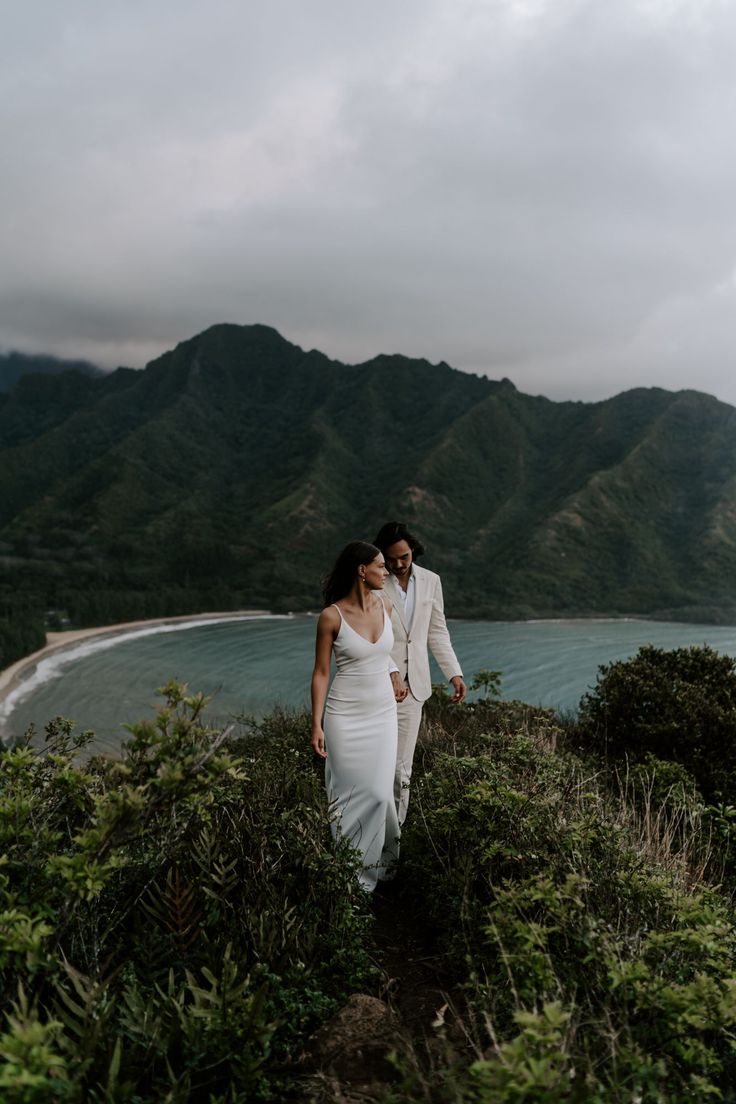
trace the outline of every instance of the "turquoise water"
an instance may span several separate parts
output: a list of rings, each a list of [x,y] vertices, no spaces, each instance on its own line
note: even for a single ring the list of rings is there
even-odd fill
[[[262,714],[276,705],[295,707],[308,705],[315,622],[311,616],[292,616],[150,628],[117,637],[85,641],[42,662],[34,675],[0,707],[0,733],[6,737],[21,735],[32,723],[40,733],[51,718],[60,715],[73,719],[79,729],[94,728],[102,747],[113,749],[127,736],[122,724],[150,716],[157,699],[155,690],[172,678],[188,683],[190,690],[213,695],[208,715],[215,724],[239,713]],[[668,648],[707,643],[723,652],[736,655],[736,627],[633,621],[484,622],[451,620],[450,633],[467,679],[480,668],[501,670],[503,696],[574,711],[583,693],[594,684],[598,665],[631,655],[645,642]],[[437,668],[432,678],[443,680]]]

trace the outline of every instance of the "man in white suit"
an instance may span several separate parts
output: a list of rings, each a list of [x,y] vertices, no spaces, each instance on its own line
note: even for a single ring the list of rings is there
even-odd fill
[[[383,589],[393,605],[392,624],[394,639],[392,657],[399,671],[391,676],[398,690],[408,686],[409,693],[398,704],[398,752],[394,791],[400,825],[405,821],[407,811],[413,758],[422,715],[423,702],[431,695],[431,684],[428,647],[454,690],[453,702],[461,702],[467,693],[460,667],[451,644],[444,613],[441,581],[438,575],[417,565],[416,559],[423,554],[424,548],[403,523],[389,522],[382,527],[373,543],[381,550],[390,573]]]

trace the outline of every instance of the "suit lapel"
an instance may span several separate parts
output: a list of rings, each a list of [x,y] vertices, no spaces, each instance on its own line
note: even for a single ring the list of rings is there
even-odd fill
[[[415,578],[415,603],[414,610],[415,618],[420,607],[420,602],[425,598],[427,578],[426,571],[417,565],[413,565],[413,571]]]

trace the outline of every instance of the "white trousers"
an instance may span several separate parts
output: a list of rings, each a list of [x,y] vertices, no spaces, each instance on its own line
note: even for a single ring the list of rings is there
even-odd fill
[[[418,701],[410,692],[403,702],[398,703],[398,745],[394,792],[399,825],[405,822],[409,800],[409,790],[413,760],[422,714],[423,703]]]

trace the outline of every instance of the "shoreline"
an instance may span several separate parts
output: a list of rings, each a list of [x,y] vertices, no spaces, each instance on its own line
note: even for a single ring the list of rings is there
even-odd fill
[[[84,639],[95,637],[107,637],[121,635],[137,629],[216,619],[221,621],[245,619],[270,615],[271,610],[251,610],[225,611],[172,616],[150,619],[144,619],[103,626],[46,633],[46,646],[18,660],[0,672],[0,705],[31,675],[40,661],[55,653],[63,651]]]
[[[102,639],[119,636],[142,629],[151,629],[184,623],[196,623],[202,621],[226,622],[232,620],[244,620],[275,616],[270,609],[244,609],[169,616],[149,619],[140,619],[100,626],[46,633],[46,646],[21,658],[0,671],[0,718],[6,702],[34,673],[38,665],[49,657],[72,648],[81,641],[94,638]],[[734,627],[734,622],[682,621],[639,614],[579,615],[569,616],[495,619],[475,618],[460,615],[448,616],[448,621],[489,621],[489,623],[526,625],[579,623],[657,623],[667,625],[677,624],[690,627],[698,626],[719,629]],[[315,617],[314,611],[306,611],[292,616]]]

